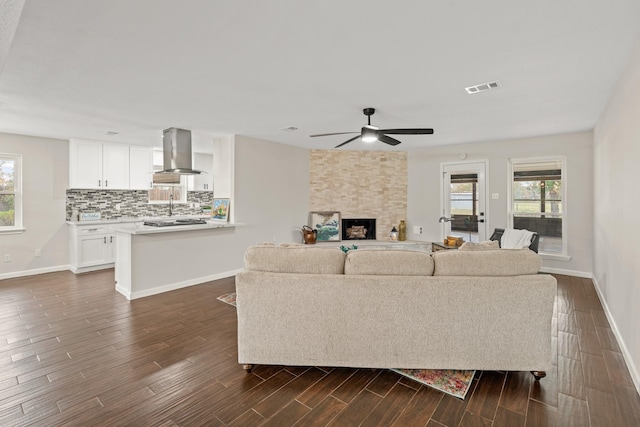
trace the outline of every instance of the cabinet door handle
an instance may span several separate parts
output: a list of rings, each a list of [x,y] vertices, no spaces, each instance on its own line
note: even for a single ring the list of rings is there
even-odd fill
[[[108,180],[105,180],[105,187],[108,187]]]
[[[150,182],[149,188],[153,188],[153,182]]]
[[[88,229],[89,232],[97,231],[99,229],[97,228],[91,228],[93,229]]]
[[[101,187],[101,180],[98,180],[98,187]]]
[[[106,244],[106,236],[102,239],[104,240],[104,244]]]
[[[113,236],[110,236],[110,243],[113,243]]]

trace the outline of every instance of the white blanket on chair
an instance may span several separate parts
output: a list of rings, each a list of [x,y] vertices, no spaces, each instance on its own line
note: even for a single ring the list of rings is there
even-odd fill
[[[503,234],[501,238],[501,248],[506,249],[520,249],[529,247],[534,233],[530,231],[526,230],[514,229],[505,229]]]

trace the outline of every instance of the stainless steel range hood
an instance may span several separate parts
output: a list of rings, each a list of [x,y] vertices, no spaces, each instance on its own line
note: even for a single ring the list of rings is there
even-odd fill
[[[164,169],[157,173],[169,173],[187,175],[194,175],[201,174],[202,171],[192,169],[192,146],[191,131],[177,128],[168,128],[163,131],[163,165]]]

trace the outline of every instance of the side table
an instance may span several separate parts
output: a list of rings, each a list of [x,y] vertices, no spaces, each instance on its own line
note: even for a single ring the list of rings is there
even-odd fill
[[[458,246],[451,246],[436,242],[432,242],[432,252],[434,252],[444,250],[456,250],[460,247]]]

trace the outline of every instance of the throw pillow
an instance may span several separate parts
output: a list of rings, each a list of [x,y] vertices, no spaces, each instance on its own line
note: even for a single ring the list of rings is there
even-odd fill
[[[499,241],[486,241],[480,243],[470,242],[466,242],[461,245],[458,250],[467,251],[473,251],[492,250],[499,249]]]

